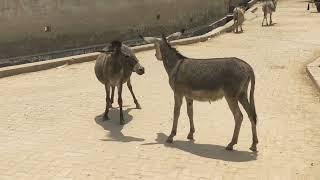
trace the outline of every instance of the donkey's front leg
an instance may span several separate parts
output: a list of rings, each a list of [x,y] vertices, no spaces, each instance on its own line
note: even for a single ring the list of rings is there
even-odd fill
[[[272,25],[272,13],[270,13],[270,21],[269,25]]]
[[[127,82],[128,89],[129,89],[132,96],[134,100],[134,102],[136,106],[137,109],[141,109],[141,107],[139,103],[136,98],[132,88],[131,82],[130,78]]]
[[[124,125],[125,124],[123,116],[123,108],[122,93],[122,86],[123,88],[122,84],[117,87],[118,91],[118,102],[120,110],[120,125]]]
[[[168,144],[173,142],[173,138],[176,134],[177,130],[178,121],[180,113],[180,111],[182,103],[182,98],[183,98],[182,96],[175,93],[174,98],[175,102],[174,107],[174,114],[172,130],[170,135],[167,139]]]
[[[111,105],[110,94],[110,86],[107,84],[105,84],[106,98],[106,107],[104,115],[104,119],[102,120],[106,121],[104,120],[109,120],[108,113],[109,113],[109,109]]]
[[[112,108],[112,104],[114,103],[114,94],[115,88],[113,85],[111,88],[111,99],[110,108]]]
[[[190,129],[189,133],[187,137],[189,140],[193,140],[194,139],[193,135],[195,131],[193,117],[193,99],[186,98],[187,108],[187,112],[189,119],[190,125]]]

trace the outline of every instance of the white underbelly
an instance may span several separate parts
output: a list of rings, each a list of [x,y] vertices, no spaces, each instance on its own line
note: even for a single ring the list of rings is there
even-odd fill
[[[107,78],[110,85],[113,86],[117,86],[123,83],[121,80],[123,79],[123,75],[124,73],[122,69],[119,73],[115,74],[110,74],[108,78]]]
[[[120,79],[116,79],[114,80],[109,80],[110,85],[113,86],[117,86],[121,84]]]
[[[221,88],[220,90],[214,91],[199,90],[195,91],[190,91],[185,93],[185,96],[192,99],[199,101],[215,101],[223,98],[224,96],[224,92]]]

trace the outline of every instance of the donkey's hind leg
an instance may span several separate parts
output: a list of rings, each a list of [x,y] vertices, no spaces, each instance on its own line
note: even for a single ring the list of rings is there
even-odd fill
[[[104,115],[104,119],[102,120],[106,121],[104,120],[109,120],[108,113],[109,113],[109,109],[111,105],[110,94],[110,86],[106,84],[105,86],[106,96],[106,107]]]
[[[256,119],[255,119],[251,105],[249,103],[247,96],[247,94],[243,93],[240,97],[239,101],[247,113],[250,121],[251,122],[252,134],[252,144],[250,148],[250,150],[254,151],[255,153],[257,150],[257,149],[256,145],[258,144],[258,140],[256,126]]]
[[[264,13],[262,24],[263,27],[264,25],[264,21],[266,21],[267,26],[268,24],[267,17],[267,13]]]
[[[131,81],[130,78],[127,82],[128,89],[129,89],[132,96],[134,100],[134,102],[136,106],[137,109],[141,109],[141,107],[137,99],[136,98],[134,93],[132,89]]]
[[[226,150],[233,150],[233,146],[238,143],[238,138],[241,126],[243,120],[243,116],[241,112],[239,107],[237,98],[233,97],[231,97],[225,96],[226,99],[230,109],[234,117],[235,122],[235,126],[232,139],[231,141],[226,148]]]

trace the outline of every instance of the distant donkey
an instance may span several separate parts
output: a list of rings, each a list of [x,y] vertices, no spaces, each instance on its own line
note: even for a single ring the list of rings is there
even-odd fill
[[[276,11],[277,1],[278,0],[268,0],[264,2],[262,6],[262,10],[264,14],[263,20],[262,22],[262,26],[264,26],[264,21],[266,21],[266,25],[268,26],[268,25],[272,25],[272,13]],[[268,24],[267,15],[270,14],[270,17],[269,24]]]
[[[126,82],[129,89],[136,105],[136,108],[140,109],[141,107],[136,98],[133,92],[131,83],[130,78],[133,71],[140,75],[144,74],[144,68],[139,62],[132,50],[127,46],[123,44],[119,41],[113,41],[109,47],[102,50],[102,54],[99,55],[96,61],[95,68],[94,66],[96,76],[99,81],[105,85],[106,97],[106,107],[104,116],[104,120],[109,120],[108,114],[110,106],[112,106],[114,95],[115,86],[118,90],[118,102],[120,109],[120,124],[123,125],[124,121],[122,107],[122,85]],[[112,88],[111,98],[110,96],[110,88]]]
[[[164,67],[169,77],[169,83],[174,93],[174,112],[173,125],[171,133],[167,140],[168,143],[172,143],[177,131],[178,120],[183,99],[185,97],[187,105],[187,112],[190,123],[190,131],[187,138],[192,140],[195,131],[193,119],[193,100],[202,101],[215,101],[224,97],[227,101],[229,107],[233,114],[235,122],[235,126],[233,136],[231,141],[226,148],[228,150],[233,150],[233,146],[237,143],[240,129],[243,117],[238,104],[239,101],[247,113],[251,122],[253,141],[250,149],[253,151],[257,151],[258,138],[256,128],[257,118],[254,100],[255,78],[254,72],[252,68],[249,64],[242,60],[234,57],[224,58],[198,59],[187,58],[180,53],[167,42],[172,38],[166,38],[163,34],[161,39],[152,37],[143,37],[140,35],[146,42],[154,43],[156,51],[156,58],[163,62]],[[250,103],[247,94],[248,85],[251,80]]]
[[[233,11],[233,16],[234,24],[235,28],[234,26],[234,32],[238,33],[239,32],[238,29],[240,26],[240,32],[243,32],[242,25],[245,19],[244,17],[245,11],[244,7],[236,7]]]

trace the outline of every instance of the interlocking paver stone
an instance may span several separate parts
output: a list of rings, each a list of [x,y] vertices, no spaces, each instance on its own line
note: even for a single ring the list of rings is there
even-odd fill
[[[0,179],[168,179],[226,180],[231,179],[313,179],[320,178],[320,112],[319,93],[305,72],[305,66],[320,55],[320,15],[306,11],[306,4],[296,0],[278,2],[278,7],[273,19],[276,25],[268,27],[261,27],[262,13],[260,7],[257,13],[258,17],[252,16],[244,23],[244,34],[227,33],[206,42],[176,47],[186,56],[199,58],[235,56],[243,59],[253,66],[256,74],[256,88],[255,95],[258,118],[258,135],[260,139],[258,155],[249,151],[251,140],[250,122],[245,115],[236,151],[228,152],[223,149],[231,138],[234,124],[233,117],[224,100],[210,104],[197,102],[194,105],[194,116],[196,131],[195,142],[189,142],[186,138],[189,128],[185,105],[183,105],[180,118],[178,132],[173,145],[168,145],[164,143],[172,125],[173,99],[167,76],[161,62],[156,61],[153,51],[147,51],[136,54],[146,69],[146,74],[142,76],[133,75],[133,87],[143,109],[139,110],[133,109],[134,104],[130,94],[125,87],[124,91],[125,117],[127,124],[119,127],[119,117],[117,109],[112,110],[110,116],[112,120],[101,123],[101,115],[104,110],[104,87],[96,80],[93,70],[94,62],[79,64],[0,79],[0,145]]]

